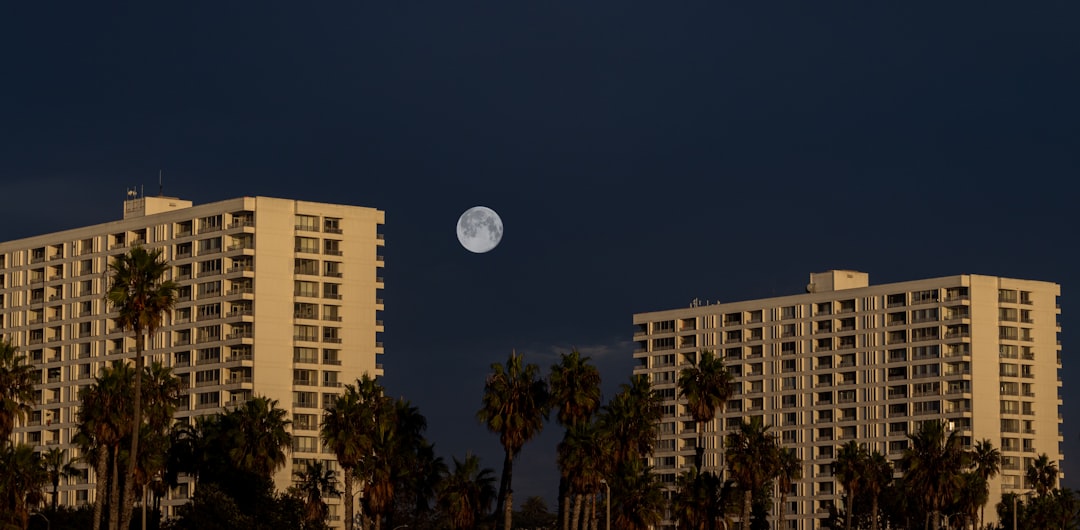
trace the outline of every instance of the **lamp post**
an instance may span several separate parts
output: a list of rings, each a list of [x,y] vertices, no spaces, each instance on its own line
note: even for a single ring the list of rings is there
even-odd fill
[[[1013,524],[1012,528],[1015,530],[1018,528],[1017,513],[1017,498],[1022,495],[1026,496],[1031,494],[1032,492],[1030,489],[1029,491],[1021,493],[1014,494],[1013,499]]]
[[[604,485],[606,489],[606,530],[610,530],[611,526],[611,522],[610,519],[611,515],[610,492],[610,486],[606,480],[601,478],[600,483]]]

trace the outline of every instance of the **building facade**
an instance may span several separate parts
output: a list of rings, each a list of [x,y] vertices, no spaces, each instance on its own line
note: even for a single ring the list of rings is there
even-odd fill
[[[383,211],[369,208],[262,197],[245,197],[202,205],[167,197],[134,197],[124,202],[123,220],[0,243],[0,335],[29,357],[38,377],[38,404],[25,422],[17,424],[14,440],[41,448],[65,448],[69,457],[80,456],[73,442],[79,411],[78,395],[108,362],[133,356],[134,338],[115,324],[106,296],[109,261],[136,245],[161,250],[169,265],[168,277],[178,283],[177,304],[147,343],[145,358],[169,366],[182,383],[186,400],[176,415],[179,420],[221,412],[256,395],[268,396],[289,412],[293,445],[289,463],[274,476],[279,489],[291,484],[293,470],[313,459],[337,469],[334,454],[323,451],[317,437],[323,404],[363,374],[380,375],[382,288]],[[94,472],[83,463],[83,475],[60,487],[60,502],[67,506],[94,502]],[[164,504],[167,516],[193,492],[182,483]],[[339,505],[330,507],[335,526],[340,526]]]
[[[922,422],[945,420],[968,448],[986,438],[1002,451],[1001,473],[991,482],[987,517],[992,523],[1002,493],[1027,491],[1023,473],[1034,458],[1045,452],[1061,468],[1060,364],[1059,284],[977,275],[964,275],[871,286],[865,272],[832,271],[812,274],[806,293],[758,300],[703,305],[634,315],[636,374],[645,374],[663,398],[664,415],[659,442],[650,460],[664,482],[673,487],[677,473],[694,465],[695,426],[676,390],[677,373],[707,348],[722,356],[735,381],[735,391],[706,432],[705,468],[723,470],[722,435],[745,419],[758,416],[803,461],[803,477],[788,496],[785,523],[774,527],[803,530],[820,527],[831,505],[840,503],[841,488],[832,476],[832,465],[839,446],[852,439],[897,460]]]

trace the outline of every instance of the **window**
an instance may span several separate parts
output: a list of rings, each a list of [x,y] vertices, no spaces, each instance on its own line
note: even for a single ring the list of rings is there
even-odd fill
[[[318,341],[318,327],[309,325],[294,325],[294,339],[306,341]]]
[[[318,282],[298,280],[294,282],[294,296],[317,297],[318,295],[318,290],[319,286]]]
[[[999,326],[999,339],[1010,340],[1017,340],[1019,336],[1018,328],[1013,326]]]
[[[295,239],[295,252],[315,253],[319,253],[319,242],[318,238],[305,237],[297,236]]]
[[[200,218],[199,221],[199,228],[200,232],[207,232],[221,229],[222,223],[222,217],[218,215]]]
[[[323,297],[329,299],[341,299],[342,297],[340,290],[340,284],[332,283],[324,283],[323,286]]]
[[[294,259],[294,274],[318,275],[318,260],[299,258]]]
[[[942,403],[937,400],[933,400],[933,402],[916,402],[913,408],[916,415],[933,415],[942,411]]]
[[[220,252],[222,245],[221,237],[213,237],[215,238],[204,239],[199,241],[199,254],[207,254],[216,252]]]
[[[329,233],[334,233],[339,234],[342,232],[341,227],[341,218],[326,217],[324,220],[324,232]]]
[[[340,354],[340,350],[336,349],[323,349],[323,364],[334,365],[341,365]]]
[[[796,352],[796,342],[785,342],[781,344],[780,350],[782,355],[795,354]]]
[[[330,261],[326,261],[324,264],[324,276],[331,277],[342,277],[342,271],[341,262]]]
[[[315,231],[319,231],[319,218],[316,216],[297,214],[295,225],[296,230]]]
[[[296,302],[294,305],[294,318],[314,319],[318,319],[318,304]]]
[[[796,359],[787,359],[782,361],[782,372],[792,372],[796,371]]]
[[[931,308],[929,309],[923,309],[913,310],[911,314],[913,323],[938,321],[938,308]]]
[[[218,302],[217,303],[209,304],[198,306],[197,310],[198,320],[206,320],[220,318],[221,310],[221,306]]]
[[[795,306],[789,306],[780,308],[780,319],[784,320],[796,318],[796,310]]]
[[[313,392],[299,391],[293,391],[294,407],[313,408],[319,408],[318,403],[318,398],[317,393]]]
[[[886,297],[886,307],[902,307],[906,305],[906,295],[902,293],[897,294],[893,294]]]
[[[317,430],[318,428],[317,415],[313,414],[306,414],[298,413],[293,415],[292,426],[294,430]]]
[[[1000,321],[1010,321],[1014,322],[1018,320],[1018,310],[1014,308],[1003,307],[999,309],[999,317],[998,317]]]
[[[338,256],[342,255],[341,245],[341,241],[337,240],[327,239],[324,242],[324,254],[329,255]]]
[[[340,334],[340,328],[336,327],[323,327],[323,342],[336,343],[341,343],[342,341]]]
[[[221,281],[212,281],[210,282],[200,283],[198,286],[198,296],[201,298],[215,296],[219,296],[221,293]]]
[[[341,322],[342,318],[340,314],[340,306],[334,305],[323,305],[323,319],[330,321],[337,321]]]
[[[940,357],[940,345],[932,345],[930,346],[918,346],[912,348],[912,358],[915,360],[927,359]]]
[[[311,436],[293,436],[293,452],[318,452],[318,438]]]
[[[927,364],[917,365],[912,367],[912,377],[914,378],[935,377],[940,375],[940,365],[936,363],[932,364]]]
[[[657,333],[670,332],[674,331],[674,320],[668,320],[666,321],[653,322],[653,333]]]
[[[780,335],[785,338],[792,337],[796,336],[797,328],[795,324],[783,324],[781,327],[781,331]]]
[[[318,351],[316,348],[304,347],[294,347],[294,362],[311,363],[318,363]]]
[[[911,304],[917,304],[930,303],[938,301],[938,289],[933,289],[931,290],[926,290],[913,292],[911,298]]]
[[[217,385],[220,381],[220,371],[215,369],[216,370],[205,370],[196,372],[195,382],[196,386]]]
[[[999,289],[999,303],[1017,303],[1017,290]]]

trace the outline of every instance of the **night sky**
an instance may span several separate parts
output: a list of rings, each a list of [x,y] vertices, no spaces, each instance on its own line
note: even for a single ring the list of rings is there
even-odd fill
[[[762,2],[376,2],[160,3],[109,11],[96,3],[3,6],[0,17],[0,241],[118,219],[126,188],[137,185],[156,195],[158,170],[165,169],[165,193],[202,203],[253,194],[375,207],[386,211],[385,384],[390,394],[409,398],[429,419],[429,437],[446,459],[473,451],[498,472],[501,446],[475,419],[488,369],[515,349],[546,369],[574,345],[601,367],[607,398],[632,374],[632,313],[686,307],[693,298],[730,301],[802,293],[810,272],[839,267],[867,271],[874,284],[972,272],[1062,283],[1066,487],[1080,488],[1080,410],[1072,406],[1080,392],[1070,387],[1080,368],[1072,358],[1075,303],[1080,154],[1080,3],[884,5]],[[525,448],[515,469],[515,499],[538,494],[553,500],[557,484],[554,451],[561,434],[554,423]],[[461,212],[478,204],[496,209],[506,223],[503,243],[489,254],[471,255],[456,242],[454,225]]]

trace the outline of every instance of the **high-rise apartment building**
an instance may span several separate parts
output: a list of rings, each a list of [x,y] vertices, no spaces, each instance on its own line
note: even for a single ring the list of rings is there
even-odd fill
[[[369,208],[262,197],[246,197],[195,206],[189,201],[165,197],[134,197],[124,202],[123,220],[0,243],[0,335],[28,356],[36,371],[38,404],[25,422],[17,424],[14,440],[43,448],[66,448],[70,457],[80,453],[72,442],[79,410],[78,391],[89,384],[107,362],[132,357],[134,339],[111,319],[115,316],[104,297],[108,282],[107,263],[136,245],[161,250],[169,265],[168,276],[179,285],[176,307],[164,319],[163,327],[147,341],[146,359],[169,365],[183,384],[186,401],[176,415],[180,419],[221,412],[256,395],[268,396],[289,412],[293,442],[289,463],[274,476],[279,489],[290,485],[294,468],[316,458],[336,470],[334,455],[323,451],[317,437],[322,407],[342,386],[366,373],[381,376],[380,300],[384,212]],[[84,475],[61,487],[60,502],[69,506],[93,502],[94,471],[83,463]],[[165,504],[169,512],[189,495],[188,484],[182,484]],[[338,506],[330,507],[336,521]]]
[[[665,482],[673,487],[677,473],[694,465],[695,425],[677,394],[678,373],[706,348],[722,356],[735,381],[735,391],[707,432],[705,466],[717,470],[723,469],[722,435],[743,420],[758,416],[777,435],[782,446],[793,448],[803,463],[803,477],[788,496],[784,529],[818,529],[831,504],[839,503],[841,487],[833,478],[831,466],[839,446],[853,439],[896,460],[922,422],[946,420],[967,447],[986,438],[1002,451],[1001,473],[991,482],[987,519],[997,518],[992,508],[1005,492],[1025,492],[1024,470],[1037,455],[1045,452],[1061,469],[1059,304],[1059,284],[977,275],[963,275],[871,286],[865,272],[831,271],[812,275],[805,294],[728,303],[692,304],[690,308],[635,314],[636,374],[646,374],[665,400],[659,443],[650,461]]]

